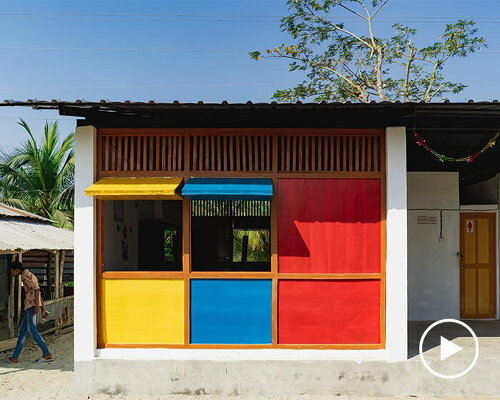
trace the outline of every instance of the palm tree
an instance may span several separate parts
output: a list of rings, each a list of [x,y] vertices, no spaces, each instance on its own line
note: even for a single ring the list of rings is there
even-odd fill
[[[61,141],[59,135],[57,122],[50,123],[46,122],[44,126],[44,134],[42,143],[38,143],[34,137],[27,123],[21,119],[19,123],[27,132],[30,137],[20,147],[11,152],[4,152],[0,157],[0,195],[1,201],[7,204],[42,216],[54,221],[57,226],[71,229],[73,225],[74,187],[74,132]]]

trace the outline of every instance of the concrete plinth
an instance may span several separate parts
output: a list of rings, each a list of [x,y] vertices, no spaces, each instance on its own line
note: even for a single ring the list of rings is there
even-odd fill
[[[500,370],[500,360],[483,360],[466,376],[453,380],[445,380],[433,376],[426,371],[418,359],[412,359],[406,362],[393,363],[379,362],[368,362],[359,364],[349,361],[317,361],[313,362],[295,361],[168,361],[156,360],[145,361],[135,360],[97,360],[90,362],[76,362],[75,367],[76,391],[87,393],[140,394],[177,394],[196,395],[207,394],[256,396],[261,395],[298,395],[302,394],[319,395],[390,396],[428,395],[439,396],[492,396],[500,394],[500,380],[498,375]],[[461,359],[464,368],[469,364]]]
[[[158,359],[161,350],[151,352],[149,360],[96,358],[90,361],[75,361],[75,382],[77,391],[85,393],[176,394],[202,395],[207,394],[256,396],[261,395],[302,395],[403,396],[458,396],[463,397],[500,395],[500,321],[479,321],[468,322],[479,338],[479,359],[474,368],[464,377],[448,380],[433,376],[424,367],[419,358],[418,345],[422,333],[432,322],[410,322],[408,332],[409,341],[408,352],[410,359],[402,362],[368,361],[361,362],[334,360],[299,361],[292,358],[284,360],[220,360],[168,360]],[[456,354],[447,361],[449,369],[455,371],[465,370],[471,360],[467,334],[457,326],[445,325],[434,339],[429,341],[424,348],[426,358],[431,366],[439,366],[439,336],[442,335],[457,344],[464,347],[464,351]]]

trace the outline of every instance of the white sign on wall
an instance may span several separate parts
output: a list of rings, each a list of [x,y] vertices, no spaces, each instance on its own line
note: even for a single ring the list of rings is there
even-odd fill
[[[417,220],[417,224],[430,224],[434,225],[437,224],[437,217],[433,216],[418,216]]]

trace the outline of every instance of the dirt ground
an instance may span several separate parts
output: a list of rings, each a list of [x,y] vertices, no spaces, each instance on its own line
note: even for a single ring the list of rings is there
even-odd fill
[[[76,394],[73,388],[73,336],[71,332],[60,336],[48,335],[44,338],[56,359],[53,363],[38,364],[32,362],[41,355],[39,348],[28,338],[20,358],[20,363],[16,365],[4,363],[5,360],[12,352],[0,353],[0,399],[25,400],[111,400],[189,400],[193,399],[210,400],[234,400],[245,399],[249,397],[224,397],[207,395],[197,396],[176,395],[158,396],[120,396],[104,394],[94,395]],[[251,400],[324,400],[328,399],[349,400],[355,399],[355,397],[333,396],[294,396],[280,397],[272,396],[263,398],[252,397]],[[367,397],[363,400],[379,400],[384,398],[373,398]],[[400,400],[404,398],[391,398]]]

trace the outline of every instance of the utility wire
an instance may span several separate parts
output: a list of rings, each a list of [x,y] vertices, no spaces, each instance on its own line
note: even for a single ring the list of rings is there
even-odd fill
[[[277,23],[281,21],[281,18],[269,17],[265,17],[254,18],[244,15],[238,18],[221,16],[216,18],[208,18],[201,15],[195,18],[186,16],[185,18],[172,16],[173,17],[143,18],[116,18],[92,16],[85,17],[83,16],[67,17],[61,16],[49,17],[40,16],[38,17],[6,15],[0,15],[0,20],[25,21],[75,21],[104,22],[175,22],[179,21],[184,22],[227,22],[231,23],[250,22],[270,22]],[[376,21],[388,23],[398,23],[396,22],[427,24],[436,24],[451,23],[448,19],[435,20],[425,19],[429,17],[423,17],[419,19],[414,19],[411,17],[388,17],[384,18],[380,17]],[[338,22],[365,23],[360,19],[354,19],[346,17],[331,18],[331,22]],[[500,24],[500,19],[483,19],[475,21],[478,24]]]
[[[60,13],[56,12],[52,13],[26,12],[0,12],[0,16],[55,16],[86,17],[173,17],[213,17],[236,18],[282,18],[286,15],[265,15],[243,14],[228,14],[206,13]],[[404,18],[405,19],[458,19],[465,18],[475,20],[500,20],[500,17],[476,16],[450,16],[443,15],[439,16],[425,15],[416,16],[414,15],[410,16],[393,15],[389,16],[381,16],[377,17],[377,20],[391,20]],[[348,16],[336,17],[333,19],[352,20],[359,20],[359,18]]]
[[[209,48],[205,49],[201,48],[131,48],[105,47],[99,48],[97,47],[0,47],[0,50],[19,51],[19,50],[34,51],[97,51],[120,52],[182,52],[205,53],[235,53],[248,54],[251,50],[231,49],[213,49]],[[500,50],[482,50],[472,54],[500,54]],[[279,59],[277,57],[273,59]]]

